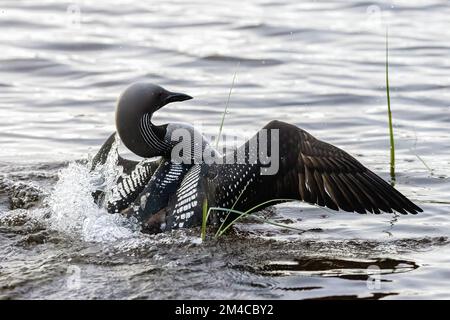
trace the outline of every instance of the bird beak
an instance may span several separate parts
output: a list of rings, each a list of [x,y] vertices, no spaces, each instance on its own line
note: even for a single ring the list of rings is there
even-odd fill
[[[186,94],[180,93],[169,92],[168,96],[166,97],[164,101],[166,105],[167,104],[172,102],[176,102],[183,101],[192,99],[194,98]]]

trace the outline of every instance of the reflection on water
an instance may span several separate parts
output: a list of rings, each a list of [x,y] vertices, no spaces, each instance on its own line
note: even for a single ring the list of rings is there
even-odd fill
[[[450,229],[448,192],[450,167],[450,120],[448,20],[450,8],[446,1],[321,2],[309,1],[232,1],[221,7],[207,1],[172,1],[141,3],[126,0],[64,3],[50,0],[42,1],[3,1],[0,10],[0,76],[0,254],[1,260],[0,297],[19,298],[278,298],[449,298],[450,271],[448,236]],[[370,215],[336,212],[296,203],[282,204],[261,214],[305,231],[280,230],[251,220],[241,224],[226,237],[199,245],[197,229],[152,236],[142,235],[117,217],[105,216],[81,196],[90,183],[82,164],[67,166],[71,160],[87,158],[114,130],[114,102],[120,92],[132,81],[145,80],[193,95],[196,99],[168,106],[156,115],[156,122],[200,122],[207,134],[216,134],[235,70],[237,75],[225,124],[224,133],[255,132],[273,118],[291,122],[330,142],[344,148],[384,178],[388,178],[389,147],[384,82],[384,34],[388,24],[390,39],[390,82],[397,156],[397,188],[425,209],[418,216]]]
[[[294,261],[275,261],[271,262],[267,265],[263,266],[262,272],[271,274],[282,275],[290,275],[295,274],[308,275],[335,276],[347,279],[364,280],[370,279],[373,274],[384,274],[404,272],[410,271],[418,267],[414,262],[402,261],[386,258],[377,259],[365,261],[335,259],[315,258],[309,257],[302,259],[298,259]],[[373,272],[367,272],[372,266]]]

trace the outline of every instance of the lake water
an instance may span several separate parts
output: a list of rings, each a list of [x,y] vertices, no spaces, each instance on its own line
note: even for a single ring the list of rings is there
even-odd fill
[[[265,1],[228,1],[226,5],[205,1],[155,1],[151,3],[132,1],[21,1],[2,1],[0,5],[0,232],[0,298],[29,299],[46,298],[148,299],[171,298],[271,298],[294,299],[319,298],[450,298],[450,57],[449,1]],[[114,130],[114,103],[121,91],[133,81],[146,80],[194,96],[193,100],[167,106],[157,114],[158,122],[200,122],[207,134],[217,133],[234,74],[236,78],[225,123],[225,133],[255,132],[273,118],[296,124],[317,137],[345,149],[385,179],[389,179],[389,151],[385,83],[385,28],[389,26],[390,86],[396,140],[397,188],[425,210],[416,216],[377,215],[334,212],[300,203],[284,203],[261,214],[306,231],[301,234],[250,220],[237,225],[233,231],[218,240],[199,241],[199,228],[150,236],[139,233],[132,224],[97,208],[90,197],[91,177],[85,165],[72,161],[87,159]]]

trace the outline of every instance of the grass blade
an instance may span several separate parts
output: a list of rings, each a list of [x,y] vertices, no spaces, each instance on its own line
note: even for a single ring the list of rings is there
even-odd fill
[[[296,200],[294,199],[273,199],[266,201],[255,206],[244,212],[238,211],[233,209],[219,208],[215,208],[215,210],[221,211],[228,212],[227,218],[230,213],[235,213],[240,214],[224,228],[223,227],[224,223],[222,223],[222,224],[216,233],[215,238],[220,237],[225,231],[239,220],[244,217],[248,215],[253,211],[260,207],[273,202],[294,201]]]
[[[387,97],[388,115],[389,123],[390,145],[390,169],[391,183],[395,184],[395,148],[394,137],[392,117],[391,107],[390,100],[389,79],[388,60],[388,31],[386,28],[386,62],[385,66],[386,80],[386,91]]]
[[[283,228],[297,231],[304,232],[304,230],[279,223],[266,219],[255,216],[252,217],[256,219],[256,220],[269,224]],[[244,212],[236,210],[217,207],[213,207],[209,209],[212,211],[219,211],[231,213],[235,213],[239,215],[240,216],[233,221],[235,221],[243,217],[250,215],[249,211]],[[234,222],[230,224],[220,232],[216,238],[222,236],[223,234]]]
[[[219,128],[219,132],[216,140],[216,144],[215,146],[217,150],[219,142],[219,141],[222,134],[223,126],[225,118],[228,108],[231,96],[232,91],[234,87],[236,77],[238,68],[240,64],[240,62],[238,62],[233,78],[231,86],[229,92],[226,105],[222,116],[221,123]]]
[[[207,203],[207,199],[205,198],[203,202],[202,213],[202,222],[201,233],[201,237],[202,241],[205,241],[206,235],[206,226],[209,215],[208,205]]]
[[[233,210],[240,199],[242,195],[245,191],[248,185],[248,183],[242,190],[240,193],[238,197],[231,208],[231,210]],[[215,237],[217,237],[220,231],[224,226],[225,222],[227,221],[229,216],[231,212],[228,212],[227,216],[225,218],[216,232]]]

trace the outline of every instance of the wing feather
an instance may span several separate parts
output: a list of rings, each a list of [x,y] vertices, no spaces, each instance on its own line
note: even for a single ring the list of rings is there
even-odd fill
[[[246,192],[255,194],[256,200],[248,202],[248,206],[252,204],[280,198],[294,197],[303,201],[336,210],[363,213],[371,212],[377,214],[384,212],[392,213],[394,210],[403,214],[420,212],[423,210],[413,203],[388,183],[375,174],[346,152],[328,143],[319,140],[300,128],[280,121],[272,121],[262,129],[279,129],[279,148],[280,166],[277,174],[269,176],[261,175],[255,180]],[[241,147],[248,148],[248,143]]]

